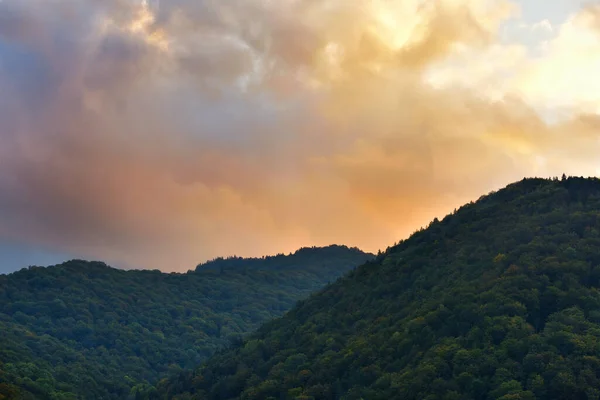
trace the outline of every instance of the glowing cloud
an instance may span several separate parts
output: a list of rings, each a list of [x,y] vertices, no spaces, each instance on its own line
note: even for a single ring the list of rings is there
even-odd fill
[[[0,9],[0,237],[83,257],[104,259],[122,266],[184,270],[204,259],[227,254],[256,255],[292,250],[298,246],[343,243],[371,250],[384,247],[475,196],[526,175],[593,174],[597,169],[600,79],[596,77],[600,19],[597,6],[577,11],[560,26],[553,24],[552,36],[538,52],[522,43],[502,40],[499,33],[509,23],[518,23],[518,5],[507,1],[443,0],[430,1],[370,0],[343,1],[175,0],[154,3],[129,0],[3,0]]]

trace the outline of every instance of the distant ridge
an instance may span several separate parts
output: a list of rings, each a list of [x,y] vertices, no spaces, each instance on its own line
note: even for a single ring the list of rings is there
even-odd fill
[[[50,267],[31,267],[0,277],[0,399],[132,399],[145,398],[155,391],[153,385],[161,378],[180,369],[195,366],[221,347],[236,341],[265,321],[281,315],[299,300],[320,289],[356,266],[370,259],[372,255],[342,246],[331,246],[326,248],[302,249],[291,255],[248,260],[239,258],[208,263],[202,268],[182,274],[165,273],[155,270],[123,270],[110,267],[103,262],[74,260]]]
[[[346,252],[361,257],[366,254],[374,258],[375,254],[366,253],[355,247],[349,247],[341,245],[331,245],[324,247],[303,247],[292,253],[286,255],[282,253],[271,256],[255,257],[246,258],[236,256],[215,258],[197,266],[195,271],[209,270],[223,268],[236,268],[241,267],[265,270],[297,268],[310,268],[310,265],[300,265],[295,261],[297,257],[302,257],[307,260],[316,261],[330,257],[341,252]]]

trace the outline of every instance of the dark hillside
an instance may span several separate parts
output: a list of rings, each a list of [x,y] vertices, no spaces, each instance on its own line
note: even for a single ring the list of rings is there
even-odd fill
[[[158,386],[162,398],[195,399],[341,399],[465,400],[600,399],[600,179],[571,178],[562,180],[527,179],[487,195],[417,233],[300,304],[282,318],[266,324],[246,342],[219,353],[194,372],[184,372]]]
[[[220,347],[236,341],[268,320],[281,315],[297,302],[373,256],[341,245],[325,248],[305,248],[292,255],[250,259],[215,260],[198,267],[196,271],[185,274],[168,274],[157,271],[127,271],[111,268],[100,262],[72,261],[48,268],[31,267],[9,275],[0,275],[0,398],[71,399],[133,399],[154,392],[151,384],[181,368],[191,368],[204,360]],[[13,394],[18,387],[21,394]],[[228,268],[232,262],[237,268]]]

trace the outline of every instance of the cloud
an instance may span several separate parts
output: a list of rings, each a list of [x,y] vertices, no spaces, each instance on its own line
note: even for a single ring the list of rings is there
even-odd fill
[[[432,219],[485,192],[528,174],[595,173],[598,119],[575,96],[586,92],[574,92],[568,116],[558,124],[549,124],[538,109],[560,95],[541,90],[555,78],[519,44],[501,44],[496,32],[516,12],[513,3],[458,0],[416,1],[281,1],[237,0],[228,2],[176,0],[158,3],[123,0],[30,0],[5,0],[0,3],[0,201],[0,238],[78,256],[108,260],[121,266],[184,270],[204,259],[227,254],[258,255],[292,250],[303,245],[343,243],[373,250],[391,244]],[[592,8],[563,24],[549,53],[574,55],[561,74],[584,68],[589,58],[578,57],[562,41],[572,41],[596,22]],[[494,69],[473,54],[491,55],[502,63]],[[490,94],[490,84],[510,76]],[[517,80],[523,89],[522,95],[512,90]],[[592,88],[595,75],[586,75]],[[505,61],[512,53],[517,61]]]
[[[432,65],[428,71],[428,80],[434,85],[446,87],[453,84],[457,84],[471,88],[490,98],[498,99],[508,94],[522,98],[526,103],[534,107],[547,118],[556,119],[570,118],[577,113],[600,113],[600,98],[597,94],[599,89],[600,81],[595,72],[600,66],[600,17],[598,4],[592,4],[570,15],[562,24],[557,26],[551,31],[552,35],[538,40],[533,47],[527,47],[524,43],[506,42],[495,43],[483,51],[468,48],[454,54],[441,65]],[[548,25],[544,19],[541,23],[530,26]]]
[[[530,29],[535,32],[536,31],[540,31],[551,32],[553,31],[553,27],[549,20],[545,19],[543,20],[533,24]]]
[[[587,7],[570,17],[559,29],[555,37],[543,44],[541,54],[525,64],[514,85],[529,102],[546,105],[546,107],[566,109],[569,114],[583,110],[596,113],[600,113],[600,98],[597,93],[600,88],[600,80],[596,72],[600,66],[600,9],[600,5]]]

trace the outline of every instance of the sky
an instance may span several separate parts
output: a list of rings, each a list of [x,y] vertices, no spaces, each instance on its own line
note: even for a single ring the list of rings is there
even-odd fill
[[[290,252],[302,246],[344,244],[375,252],[405,238],[419,228],[490,191],[529,176],[596,176],[600,167],[600,1],[553,0],[165,0],[0,0],[0,274],[31,265],[46,265],[72,258],[103,260],[117,267],[186,271],[201,262],[221,255],[255,256]]]

